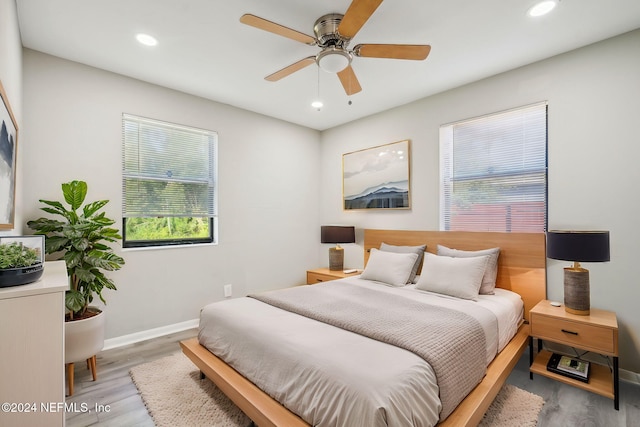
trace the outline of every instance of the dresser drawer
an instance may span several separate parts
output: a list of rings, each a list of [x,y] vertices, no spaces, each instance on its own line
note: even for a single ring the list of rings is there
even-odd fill
[[[531,336],[538,338],[545,339],[570,346],[576,347],[587,350],[613,355],[617,354],[615,339],[614,330],[610,328],[567,320],[550,317],[543,315],[532,313],[531,318]]]

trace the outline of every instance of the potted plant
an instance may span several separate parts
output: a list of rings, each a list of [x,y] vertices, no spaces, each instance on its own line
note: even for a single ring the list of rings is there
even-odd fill
[[[105,275],[105,271],[119,270],[125,262],[123,258],[115,254],[109,244],[118,241],[121,237],[118,230],[110,226],[116,222],[106,216],[101,210],[109,200],[101,200],[84,204],[88,185],[82,180],[62,184],[62,192],[67,206],[57,201],[39,200],[47,206],[40,208],[45,212],[62,217],[62,219],[40,218],[26,224],[38,234],[46,236],[45,243],[45,253],[50,254],[61,253],[66,265],[70,286],[65,295],[65,302],[67,310],[65,326],[65,363],[67,367],[69,387],[69,395],[73,395],[73,362],[88,360],[95,381],[96,377],[95,355],[104,347],[104,313],[96,307],[89,306],[97,295],[104,304],[107,304],[102,294],[104,288],[116,290],[115,283]]]
[[[38,200],[48,206],[40,208],[45,212],[63,217],[62,220],[41,217],[26,224],[37,234],[46,236],[45,243],[45,254],[63,253],[61,258],[65,260],[71,288],[66,292],[65,299],[68,321],[94,316],[100,310],[90,306],[96,294],[106,305],[102,292],[104,288],[117,290],[112,280],[105,275],[104,271],[119,270],[125,262],[123,258],[115,254],[108,243],[117,242],[121,237],[118,230],[110,227],[115,221],[106,217],[104,212],[99,212],[108,202],[108,200],[100,200],[83,205],[87,192],[87,184],[83,181],[74,181],[62,184],[63,197],[69,208],[57,201]]]
[[[8,237],[0,237],[0,287],[5,287],[21,285],[31,283],[38,280],[43,274],[44,236],[10,236]]]

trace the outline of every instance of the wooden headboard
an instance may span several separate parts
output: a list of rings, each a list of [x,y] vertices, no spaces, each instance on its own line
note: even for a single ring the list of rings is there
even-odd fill
[[[364,262],[366,266],[371,248],[379,248],[382,242],[393,245],[410,246],[426,244],[428,252],[436,253],[438,243],[451,248],[465,250],[479,250],[500,247],[500,255],[498,261],[498,276],[495,286],[513,291],[521,295],[525,308],[525,319],[528,319],[530,309],[540,301],[546,298],[546,260],[545,237],[544,233],[520,233],[436,231],[388,230],[364,229]]]

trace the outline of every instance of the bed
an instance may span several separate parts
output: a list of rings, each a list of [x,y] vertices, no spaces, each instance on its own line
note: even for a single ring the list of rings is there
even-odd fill
[[[213,319],[204,318],[200,338],[195,338],[181,343],[184,353],[259,426],[307,426],[309,422],[340,426],[346,418],[326,418],[342,407],[358,412],[369,406],[368,397],[361,397],[357,385],[352,389],[344,387],[363,382],[363,389],[379,390],[397,408],[385,408],[381,414],[366,415],[367,425],[405,425],[433,425],[439,420],[439,411],[450,404],[446,390],[442,384],[443,404],[424,401],[439,393],[438,384],[434,388],[430,381],[444,376],[419,357],[407,350],[358,334],[283,309],[276,306],[283,301],[264,301],[254,298],[241,298],[216,304]],[[496,294],[519,294],[522,301],[519,319],[527,318],[529,309],[545,297],[545,251],[543,234],[451,232],[425,231],[364,230],[365,266],[371,256],[379,257],[381,245],[413,246],[426,244],[428,253],[436,253],[439,245],[469,251],[500,247],[496,280]],[[516,324],[508,342],[498,333],[488,341],[495,342],[493,349],[486,349],[487,361],[494,358],[463,400],[448,411],[440,425],[476,425],[493,400],[527,345],[528,330],[521,322]],[[321,293],[336,288],[360,298],[361,288],[381,286],[358,277],[305,288],[316,288],[311,299],[326,298]],[[390,287],[375,288],[371,293],[386,293],[384,298],[417,298],[416,304],[422,304],[425,292],[411,289],[419,285],[409,285],[406,289]],[[287,369],[279,368],[271,361],[281,359],[295,367],[289,371],[311,373],[307,382],[293,384],[293,379],[283,377]],[[283,335],[288,338],[271,349],[255,343],[250,338],[270,335],[269,341]],[[306,362],[328,366],[329,379],[324,380],[314,377],[316,370],[305,366]],[[348,405],[339,399],[330,399],[320,402],[322,392],[329,396],[349,395]],[[237,355],[249,353],[259,364],[253,367]],[[288,390],[281,392],[271,388],[274,381],[287,383]],[[208,324],[217,324],[219,332],[203,337],[202,330],[209,330]],[[384,362],[390,358],[407,363],[407,368]],[[469,313],[483,303],[466,301]],[[403,405],[411,407],[412,414],[405,416]],[[230,364],[245,374],[252,382],[236,371]],[[293,289],[285,294],[295,294],[299,289]],[[484,309],[479,309],[478,317],[483,317]],[[481,326],[486,332],[494,326]],[[372,386],[364,380],[385,386]],[[317,407],[324,407],[325,413],[318,412]],[[238,342],[226,343],[235,336]],[[332,374],[337,384],[330,383]],[[233,319],[234,313],[244,313]],[[493,358],[497,348],[502,350]],[[400,383],[390,380],[399,377]],[[396,292],[406,292],[397,297]]]

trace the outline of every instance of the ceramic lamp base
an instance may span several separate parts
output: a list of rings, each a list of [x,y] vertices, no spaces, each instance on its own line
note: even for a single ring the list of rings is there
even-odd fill
[[[564,295],[565,311],[572,314],[579,315],[590,315],[590,293],[589,270],[582,268],[564,268]]]
[[[344,260],[344,252],[343,248],[338,247],[334,248],[329,248],[329,269],[333,271],[343,270]]]

